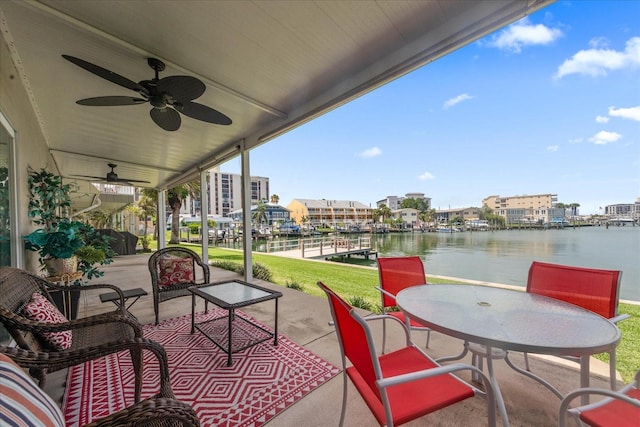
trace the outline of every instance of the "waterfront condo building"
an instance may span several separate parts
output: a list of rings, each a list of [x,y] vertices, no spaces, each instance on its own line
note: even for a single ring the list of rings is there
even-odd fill
[[[315,199],[293,199],[286,208],[290,211],[292,220],[297,224],[303,224],[303,218],[307,218],[304,224],[320,227],[335,227],[340,225],[351,226],[355,225],[360,226],[372,222],[372,216],[373,209],[357,201],[329,200],[323,199],[319,200]]]
[[[505,218],[506,224],[563,224],[566,222],[564,209],[556,208],[557,198],[557,194],[539,194],[537,195],[527,195],[503,197],[496,195],[489,196],[482,201],[483,206],[487,206],[492,209],[493,213],[501,216]]]

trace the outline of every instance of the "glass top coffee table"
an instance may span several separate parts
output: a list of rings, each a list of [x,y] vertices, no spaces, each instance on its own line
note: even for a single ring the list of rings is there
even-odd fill
[[[212,342],[228,355],[227,365],[232,366],[232,354],[273,338],[274,345],[278,346],[277,337],[278,311],[278,299],[282,296],[281,292],[268,289],[240,280],[212,283],[205,286],[195,286],[188,288],[192,295],[192,319],[191,334],[197,329]],[[273,332],[256,323],[252,322],[244,317],[235,315],[235,309],[266,301],[275,300],[275,319]],[[199,323],[195,323],[195,313],[196,297],[202,297],[206,302],[210,302],[228,311],[227,315]],[[243,322],[243,336],[247,338],[248,330],[256,331],[255,338],[249,339],[244,339],[234,347],[232,338],[233,324],[238,321]],[[217,333],[214,338],[207,325],[223,322],[227,319],[227,324],[222,334]]]

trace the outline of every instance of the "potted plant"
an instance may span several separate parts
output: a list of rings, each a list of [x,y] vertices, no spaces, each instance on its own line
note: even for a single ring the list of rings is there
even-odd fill
[[[38,228],[31,233],[25,236],[26,246],[28,250],[39,252],[39,262],[48,269],[49,274],[53,276],[77,271],[77,267],[78,261],[75,252],[85,245],[78,232],[79,228],[83,224],[76,221],[71,221],[67,219],[61,219],[60,221],[52,223],[49,227]]]
[[[103,273],[95,267],[95,263],[101,265],[110,263],[114,254],[111,250],[108,243],[108,237],[99,235],[92,226],[70,218],[71,196],[73,189],[72,184],[63,184],[61,177],[43,169],[38,171],[30,170],[28,182],[29,188],[29,209],[28,214],[34,224],[41,226],[29,234],[23,237],[26,243],[26,249],[39,252],[39,263],[46,268],[50,276],[73,273],[79,269],[88,279],[101,276]]]

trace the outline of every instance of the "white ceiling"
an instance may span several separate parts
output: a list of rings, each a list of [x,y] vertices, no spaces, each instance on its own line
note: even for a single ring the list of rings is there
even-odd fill
[[[0,28],[30,96],[48,145],[63,177],[106,175],[108,162],[116,163],[119,177],[150,181],[149,187],[163,189],[197,176],[199,166],[209,168],[235,155],[242,140],[249,149],[284,131],[317,116],[545,6],[553,0],[298,1],[112,1],[45,0],[41,2],[1,0]],[[148,57],[160,58],[168,66],[159,76],[192,75],[204,81],[208,90],[195,101],[223,112],[234,121],[230,126],[213,125],[183,116],[182,127],[176,132],[165,132],[151,121],[149,104],[113,107],[91,107],[76,105],[77,99],[110,95],[134,96],[138,94],[101,78],[61,58],[62,54],[78,57],[137,82],[154,77],[146,61]]]

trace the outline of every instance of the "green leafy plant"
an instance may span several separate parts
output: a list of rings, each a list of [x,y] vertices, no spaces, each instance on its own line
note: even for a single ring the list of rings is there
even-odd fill
[[[103,265],[112,262],[112,258],[115,254],[111,249],[109,243],[109,237],[99,234],[91,225],[78,221],[73,220],[69,217],[71,205],[71,194],[74,188],[71,184],[62,184],[62,178],[42,168],[40,171],[29,170],[29,207],[28,214],[34,224],[41,226],[24,237],[26,249],[39,253],[39,261],[43,266],[48,260],[72,258],[75,254],[78,258],[78,269],[89,279],[105,274],[96,268],[96,264]]]
[[[23,237],[26,242],[26,248],[29,250],[39,252],[39,261],[42,265],[48,259],[57,258],[59,259],[72,257],[77,250],[84,246],[84,242],[81,237],[78,231],[83,224],[79,222],[66,219],[60,219],[55,225],[48,228],[40,228]]]

